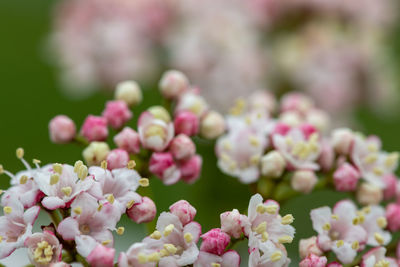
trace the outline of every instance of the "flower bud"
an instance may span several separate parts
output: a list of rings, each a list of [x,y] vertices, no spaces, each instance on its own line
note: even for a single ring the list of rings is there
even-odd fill
[[[184,161],[179,164],[179,168],[181,175],[181,179],[182,179],[187,183],[191,184],[195,182],[199,177],[201,172],[202,164],[202,160],[201,156],[197,155],[195,155],[189,159]]]
[[[209,108],[207,103],[205,99],[201,96],[199,94],[199,90],[197,89],[193,89],[189,91],[188,91],[181,95],[177,104],[175,108],[175,112],[188,111],[192,112],[193,113],[200,118],[201,117],[207,112]]]
[[[323,251],[319,248],[317,242],[317,237],[315,236],[313,236],[307,239],[301,239],[299,243],[299,253],[301,258],[303,259],[307,257],[308,255],[312,254],[318,256],[319,256],[323,255]]]
[[[267,111],[271,114],[275,109],[277,104],[274,95],[270,92],[266,90],[258,90],[251,94],[249,98],[248,103],[251,109],[254,110],[259,110],[263,112]]]
[[[218,137],[224,133],[225,129],[225,123],[224,119],[222,115],[215,111],[210,111],[201,119],[200,126],[200,132],[202,136],[208,139],[214,139]]]
[[[76,134],[76,130],[75,123],[68,117],[64,115],[58,115],[51,120],[49,124],[49,128],[50,138],[52,142],[60,144],[63,143],[67,143],[73,140]]]
[[[184,134],[181,134],[177,136],[172,140],[169,148],[174,158],[178,160],[187,159],[191,157],[195,154],[196,150],[195,144],[193,142],[188,136]]]
[[[142,93],[140,87],[137,82],[133,81],[125,81],[118,84],[117,84],[114,98],[117,100],[123,101],[129,106],[134,106],[139,104],[142,100]]]
[[[192,136],[197,134],[199,129],[199,120],[197,116],[193,113],[189,111],[182,111],[176,114],[174,121],[174,125],[176,134],[180,134],[181,133],[185,134],[189,136]]]
[[[384,194],[384,199],[387,200],[388,200],[395,197],[396,196],[397,186],[397,177],[393,174],[388,174],[384,176],[383,177],[383,181],[385,185]]]
[[[119,129],[128,121],[132,118],[132,113],[129,109],[128,105],[123,101],[117,100],[113,101],[109,101],[106,103],[106,107],[102,114],[102,115],[107,121],[110,126],[115,129]]]
[[[131,220],[137,223],[147,223],[152,221],[155,217],[157,212],[156,207],[154,203],[151,199],[147,197],[143,197],[141,203],[133,204],[132,208],[128,209],[126,213]]]
[[[90,265],[90,266],[103,267],[113,267],[114,265],[114,261],[115,249],[106,247],[100,244],[98,244],[91,252],[86,259]]]
[[[119,148],[123,149],[130,153],[135,154],[139,153],[140,151],[140,141],[139,134],[135,131],[129,127],[125,127],[121,132],[114,136],[114,142],[118,147]]]
[[[317,178],[314,172],[312,171],[305,170],[301,170],[295,172],[291,180],[291,185],[294,190],[307,194],[311,192],[317,182]]]
[[[286,167],[286,162],[280,152],[274,150],[268,153],[261,158],[261,173],[265,176],[273,178],[277,178],[281,177],[282,174]]]
[[[221,224],[221,230],[234,238],[240,238],[243,232],[243,230],[246,224],[250,225],[249,224],[248,218],[244,215],[240,214],[237,209],[234,209],[234,210],[222,213],[220,216]]]
[[[376,186],[372,184],[368,183],[363,183],[358,187],[356,198],[357,196],[357,201],[362,205],[374,205],[378,204],[382,201],[383,197],[383,190]]]
[[[96,165],[100,165],[101,162],[106,159],[108,154],[110,150],[108,144],[103,142],[91,142],[89,146],[84,149],[83,153],[83,157],[88,165],[91,166]]]
[[[313,254],[311,254],[308,256],[299,263],[299,267],[325,267],[327,263],[327,258],[324,256],[320,257]]]
[[[175,70],[170,70],[166,72],[165,72],[162,77],[159,83],[159,88],[161,92],[162,95],[166,98],[171,99],[175,99],[179,97],[188,87],[189,86],[189,82],[187,78],[182,72]]]
[[[194,218],[197,212],[195,208],[188,202],[185,200],[181,200],[174,203],[174,204],[169,207],[170,212],[178,217],[183,225],[185,225],[193,221]]]
[[[349,129],[345,128],[341,128],[333,131],[332,136],[332,144],[336,153],[340,154],[345,155],[349,154],[354,138],[354,133]]]
[[[203,241],[201,245],[200,250],[203,251],[217,255],[222,255],[230,242],[230,236],[224,232],[222,232],[220,228],[215,228],[202,235],[201,237]]]
[[[107,162],[107,166],[109,170],[117,169],[126,167],[130,158],[128,152],[122,149],[114,149],[109,152],[106,159]]]
[[[314,126],[320,131],[324,131],[328,129],[330,124],[330,120],[328,114],[325,112],[321,110],[317,109],[313,109],[309,111],[306,116],[306,121],[310,124]]]
[[[162,153],[160,152],[156,152],[152,154],[152,155],[149,162],[149,171],[154,174],[164,182],[164,184],[172,184],[176,183],[180,179],[181,175],[179,170],[176,165],[170,152],[166,152]]]
[[[152,106],[148,109],[148,113],[149,112],[153,115],[155,119],[158,119],[163,121],[167,123],[171,122],[171,117],[169,113],[164,107],[160,106]]]
[[[330,143],[326,141],[322,141],[321,150],[320,155],[318,159],[318,162],[322,170],[326,172],[330,171],[333,165],[335,158],[334,150],[333,149]]]
[[[348,191],[355,191],[357,186],[358,181],[361,177],[361,175],[357,169],[352,165],[346,162],[346,163],[342,164],[334,173],[333,175],[333,179],[336,190],[345,192]]]
[[[84,137],[90,141],[104,141],[108,137],[107,121],[105,118],[91,115],[89,115],[85,120],[81,129],[81,133]]]
[[[150,112],[143,112],[139,119],[138,126],[138,130],[141,143],[145,148],[150,149],[156,151],[162,151],[168,146],[174,135],[174,129],[172,123],[166,123],[164,120],[158,119]]]
[[[400,205],[394,203],[390,203],[386,208],[386,217],[388,225],[388,229],[393,232],[399,231],[400,229]]]

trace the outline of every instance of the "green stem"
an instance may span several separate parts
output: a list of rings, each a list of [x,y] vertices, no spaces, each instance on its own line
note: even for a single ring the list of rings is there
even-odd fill
[[[227,250],[233,249],[238,243],[246,239],[243,235],[242,237],[241,237],[237,239],[232,240],[226,249]]]
[[[82,146],[86,147],[87,145],[88,147],[89,143],[83,136],[79,135],[78,135],[74,138],[74,142],[79,145]]]

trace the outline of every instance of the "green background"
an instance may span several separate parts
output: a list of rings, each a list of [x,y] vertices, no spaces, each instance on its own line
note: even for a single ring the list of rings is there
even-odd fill
[[[112,95],[98,94],[84,100],[69,100],[61,92],[56,68],[51,64],[46,51],[47,36],[51,29],[51,17],[54,1],[46,0],[1,0],[0,5],[0,136],[0,162],[8,171],[16,172],[24,167],[15,157],[15,149],[22,146],[25,150],[26,159],[39,158],[43,163],[60,162],[73,164],[76,160],[81,159],[81,148],[74,145],[55,145],[50,142],[48,136],[48,121],[57,114],[67,114],[80,126],[87,114],[100,114],[105,102]],[[164,186],[157,180],[152,180],[152,197],[155,201],[159,211],[167,210],[170,204],[181,199],[185,199],[192,203],[198,211],[196,218],[203,226],[203,232],[219,225],[219,213],[236,208],[242,211],[246,210],[251,193],[247,186],[241,184],[234,179],[224,176],[216,167],[216,160],[211,142],[201,142],[198,149],[204,160],[203,177],[193,186],[180,183],[168,187]],[[388,118],[382,118],[361,107],[355,115],[361,130],[369,134],[378,134],[383,140],[385,149],[392,151],[400,151],[400,112],[395,112]],[[309,210],[319,206],[333,203],[344,195],[335,195],[330,192],[319,192],[309,196],[299,197],[286,203],[281,213],[293,213],[296,219],[294,225],[297,230],[296,239],[310,236],[313,232],[310,225]],[[400,64],[399,56],[400,46],[399,29],[395,29],[388,43],[388,51],[396,64]],[[144,95],[145,101],[134,110],[136,118],[140,109],[158,102],[158,97],[156,88],[146,88]],[[141,239],[143,234],[136,232],[142,228],[132,226],[123,237],[123,250],[127,249],[130,243]],[[297,248],[296,243],[288,246],[290,256],[296,263]],[[4,174],[0,179],[0,188],[7,188],[9,180]],[[246,251],[246,244],[243,243],[241,251]],[[135,225],[125,220],[126,225]],[[241,265],[246,265],[244,260]],[[398,67],[396,72],[400,74]]]

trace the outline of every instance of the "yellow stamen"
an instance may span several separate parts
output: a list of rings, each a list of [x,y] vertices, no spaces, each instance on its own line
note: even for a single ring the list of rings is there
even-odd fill
[[[375,240],[379,243],[378,244],[382,245],[384,242],[383,236],[381,234],[377,233],[375,233],[374,236]]]
[[[293,239],[291,236],[285,235],[283,236],[282,236],[278,238],[278,242],[282,244],[285,243],[292,243]]]
[[[171,254],[173,255],[176,254],[176,253],[178,249],[172,244],[164,244],[164,248]]]
[[[101,212],[100,211],[102,210],[103,206],[104,205],[100,203],[98,206],[97,211]]]
[[[116,232],[117,232],[118,235],[123,235],[123,234],[125,230],[125,228],[123,227],[118,227]]]
[[[114,194],[111,194],[107,196],[107,201],[112,204],[114,203],[115,199],[113,195]]]
[[[62,173],[63,166],[61,164],[57,163],[55,164],[53,164],[53,171],[59,174],[63,174]]]
[[[358,241],[354,241],[351,246],[353,248],[351,249],[358,250],[359,248],[359,242]]]
[[[37,159],[34,159],[31,161],[35,164],[41,164],[41,161]]]
[[[148,257],[143,253],[139,253],[138,256],[138,261],[140,264],[144,264],[148,262]]]
[[[22,158],[24,157],[24,149],[23,148],[19,148],[16,150],[16,154],[17,158],[21,159]]]
[[[338,240],[336,243],[337,248],[339,248],[344,245],[344,241],[342,240]]]
[[[105,169],[106,170],[107,169],[107,165],[108,165],[106,160],[103,160],[101,163],[101,168]]]
[[[287,225],[293,223],[294,219],[293,215],[292,214],[288,214],[284,216],[281,221],[283,223],[281,224]]]
[[[52,174],[50,178],[50,185],[53,185],[58,183],[59,181],[59,175],[57,174]]]
[[[161,258],[159,253],[155,252],[151,253],[147,258],[147,260],[150,262],[158,262],[160,259]]]
[[[132,207],[135,203],[135,201],[134,200],[130,200],[126,205],[126,206],[128,209],[132,208]]]
[[[72,192],[72,188],[69,186],[61,188],[61,190],[66,196],[70,196]]]
[[[257,213],[264,214],[266,211],[266,206],[262,204],[258,204],[256,208]]]
[[[270,257],[271,261],[274,262],[279,261],[282,257],[282,253],[279,251],[277,251],[273,253],[272,254]]]
[[[106,240],[102,242],[102,245],[106,246],[107,245],[111,243],[113,241],[109,240]]]
[[[218,263],[213,262],[212,264],[211,262],[211,266],[214,267],[220,267],[222,266]]]
[[[78,169],[78,170],[77,174],[79,179],[83,180],[87,177],[88,173],[88,169],[87,166],[82,164]]]
[[[26,175],[22,175],[20,179],[20,184],[26,184],[28,180],[28,177]]]
[[[377,223],[379,227],[383,229],[384,227],[385,229],[387,225],[387,221],[385,217],[380,217],[377,219]]]
[[[267,222],[263,221],[265,222],[260,223],[255,229],[255,233],[256,232],[259,234],[261,234],[266,231],[267,227]]]
[[[4,169],[3,165],[0,164],[0,175],[4,173]]]
[[[130,160],[127,165],[127,168],[130,169],[134,169],[136,165],[136,162],[134,160]]]
[[[267,205],[266,208],[266,212],[270,214],[275,214],[277,211],[278,210],[278,206],[276,205]]]
[[[330,223],[325,223],[322,228],[324,228],[322,229],[328,231],[332,228],[331,227]]]
[[[261,238],[262,242],[266,242],[268,240],[269,236],[267,232],[266,231],[262,233]]]
[[[12,208],[9,206],[5,206],[3,209],[4,213],[6,214],[10,214],[12,212]]]
[[[169,225],[165,227],[164,231],[163,233],[165,237],[166,235],[166,237],[171,234],[174,229],[175,228],[173,224],[169,224]]]
[[[332,214],[331,217],[332,219],[339,220],[339,216],[335,214]]]
[[[149,179],[147,178],[142,178],[139,180],[139,184],[143,187],[145,187],[149,186]]]
[[[73,211],[75,213],[79,215],[82,213],[82,208],[78,206],[79,207],[74,208]]]
[[[184,236],[185,241],[188,243],[192,242],[193,238],[193,235],[190,233],[185,233]]]
[[[160,232],[156,230],[157,231],[154,231],[150,236],[152,239],[156,239],[157,240],[161,239],[162,236]]]
[[[80,160],[79,160],[75,162],[74,167],[74,171],[76,174],[79,170],[79,169],[83,164],[84,163]]]

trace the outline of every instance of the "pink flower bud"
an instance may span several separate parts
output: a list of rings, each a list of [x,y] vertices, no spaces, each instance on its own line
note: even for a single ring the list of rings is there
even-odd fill
[[[107,166],[110,170],[122,168],[126,167],[128,162],[130,159],[128,152],[122,149],[114,149],[109,152],[106,159],[107,161]]]
[[[388,174],[382,177],[385,184],[384,195],[384,199],[387,200],[388,200],[396,196],[397,186],[397,177],[393,174]]]
[[[230,236],[224,232],[222,232],[220,228],[215,228],[204,234],[200,237],[204,240],[203,241],[201,245],[200,250],[203,251],[218,255],[222,255],[230,242]]]
[[[134,106],[138,104],[142,101],[142,93],[140,87],[137,82],[133,81],[125,81],[118,84],[117,83],[115,94],[115,99],[124,101],[128,106]]]
[[[372,184],[368,183],[362,183],[359,187],[357,191],[356,197],[358,202],[362,205],[376,205],[380,203],[382,201],[383,197],[383,190],[376,186]]]
[[[392,203],[386,207],[386,217],[388,224],[388,229],[393,232],[398,231],[400,230],[400,205]]]
[[[197,212],[195,208],[188,202],[185,200],[181,200],[174,203],[174,204],[169,207],[170,212],[178,217],[183,225],[185,225],[193,221],[194,218]]]
[[[157,117],[153,114],[148,111],[142,113],[139,118],[138,126],[138,130],[140,138],[141,143],[145,148],[160,152],[164,150],[168,146],[174,135],[174,128],[172,122],[167,122],[162,119]],[[157,110],[160,111],[160,109]]]
[[[81,134],[90,141],[103,141],[108,137],[107,121],[105,118],[91,115],[89,115],[85,120],[83,125],[81,129]]]
[[[234,210],[222,213],[220,216],[221,224],[221,230],[226,233],[235,238],[239,238],[242,235],[244,227],[247,225],[251,225],[248,219],[245,215],[240,214],[237,209],[234,209]]]
[[[58,115],[51,120],[49,124],[49,128],[50,138],[52,142],[61,144],[62,143],[67,143],[73,140],[76,134],[76,130],[75,123],[68,117],[64,115]]]
[[[185,134],[189,136],[192,136],[197,134],[199,130],[199,120],[197,116],[193,113],[189,111],[181,111],[175,116],[174,123],[175,130],[176,134],[180,134],[181,133]]]
[[[91,142],[88,147],[85,148],[82,153],[83,157],[88,165],[92,166],[95,165],[100,165],[103,160],[106,160],[107,156],[110,151],[108,144],[104,142]]]
[[[201,120],[200,132],[203,137],[208,139],[212,139],[216,138],[224,133],[225,129],[225,121],[222,115],[215,111],[209,111]]]
[[[352,165],[348,163],[344,163],[334,172],[333,177],[334,183],[336,190],[341,191],[352,191],[356,190],[357,185],[358,181],[361,177],[361,175],[357,169]]]
[[[186,76],[182,73],[178,71],[174,70],[171,70],[164,73],[159,83],[159,87],[162,95],[166,98],[172,99],[176,99],[178,97],[188,88],[189,84],[189,82]]]
[[[349,129],[345,128],[341,128],[333,131],[332,136],[332,144],[336,153],[340,154],[345,155],[349,154],[353,143],[354,137],[354,133]]]
[[[261,158],[261,171],[263,175],[272,178],[277,178],[281,177],[282,174],[286,167],[286,161],[283,157],[280,152],[274,150],[268,153]]]
[[[321,257],[319,257],[313,254],[311,254],[306,258],[304,259],[299,263],[299,267],[325,267],[327,263],[327,259],[325,256]]]
[[[140,141],[139,134],[135,131],[129,127],[125,127],[121,132],[114,136],[114,143],[120,148],[125,150],[130,153],[135,154],[139,153],[140,151]]]
[[[124,101],[120,100],[117,100],[113,101],[109,101],[106,103],[106,107],[102,114],[102,116],[106,119],[108,123],[112,128],[117,129],[121,128],[124,124],[132,118],[132,113],[129,109],[128,105]]]
[[[195,182],[199,177],[201,172],[202,164],[202,160],[201,156],[197,155],[195,155],[189,159],[184,161],[179,164],[179,169],[181,174],[181,178],[186,182],[190,184]]]
[[[330,143],[326,141],[322,141],[322,143],[320,155],[318,161],[319,164],[322,170],[326,172],[330,171],[333,165],[335,157],[334,151]]]
[[[150,159],[149,166],[149,171],[154,174],[159,178],[166,184],[171,184],[175,183],[179,180],[181,176],[180,172],[175,163],[171,153],[169,152],[154,152],[151,157]]]
[[[282,112],[291,111],[295,111],[303,114],[310,110],[314,105],[314,104],[311,98],[310,98],[304,94],[298,93],[290,93],[283,96],[281,102],[281,110]]]
[[[317,182],[317,178],[314,172],[312,171],[305,170],[301,170],[295,172],[291,180],[291,185],[294,190],[307,194],[311,192]]]
[[[155,218],[157,210],[155,204],[151,199],[147,197],[143,197],[141,203],[135,204],[131,207],[133,208],[128,209],[126,213],[131,220],[137,223],[146,223],[150,222]]]
[[[86,259],[90,265],[90,266],[99,267],[112,267],[114,266],[114,262],[115,249],[106,247],[100,244],[98,244],[91,252]]]
[[[318,247],[317,242],[317,237],[315,236],[313,236],[307,239],[301,239],[299,243],[299,253],[301,258],[303,259],[307,257],[308,255],[313,254],[317,256],[319,256],[323,255],[323,251]]]
[[[195,144],[193,142],[188,136],[184,134],[179,134],[181,135],[176,136],[172,141],[169,148],[174,158],[178,160],[187,159],[191,157],[195,154],[196,150]]]
[[[35,233],[26,239],[24,246],[28,248],[28,255],[29,259],[33,265],[41,267],[42,266],[46,266],[50,264],[58,262],[61,260],[62,252],[62,246],[56,236],[52,232],[48,231],[44,231],[43,233]],[[48,250],[52,253],[50,258],[45,257],[41,252],[38,256],[38,250],[41,251]]]

